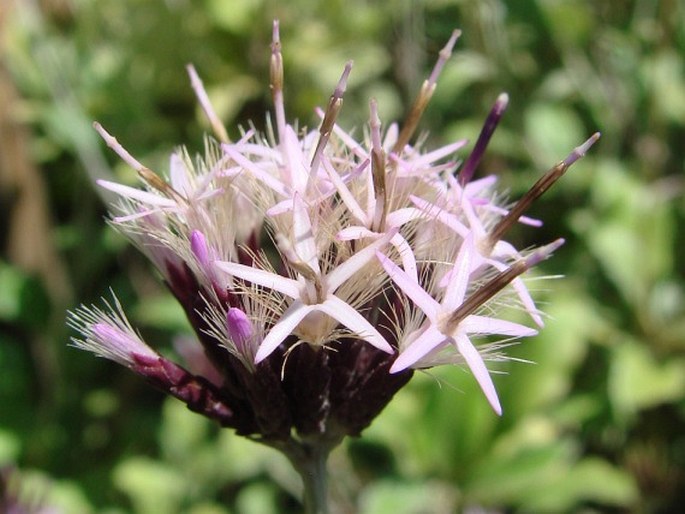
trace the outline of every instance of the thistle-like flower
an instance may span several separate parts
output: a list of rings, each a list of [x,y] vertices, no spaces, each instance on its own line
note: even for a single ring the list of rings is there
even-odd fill
[[[534,335],[537,330],[497,317],[503,289],[512,287],[521,306],[539,327],[543,322],[520,275],[558,248],[563,239],[534,250],[519,251],[503,238],[515,223],[540,224],[524,215],[530,204],[557,180],[600,137],[597,133],[544,175],[521,200],[508,207],[498,205],[494,177],[471,179],[509,100],[505,93],[499,96],[472,150],[461,167],[454,155],[467,141],[458,141],[428,153],[410,142],[460,32],[454,31],[400,129],[394,123],[383,131],[374,100],[370,104],[370,120],[366,137],[357,141],[336,124],[352,63],[347,64],[315,131],[298,130],[286,121],[283,97],[283,71],[278,26],[274,23],[270,72],[276,126],[263,135],[249,129],[232,142],[212,108],[196,71],[189,66],[191,82],[216,137],[207,139],[205,157],[192,160],[184,150],[173,152],[166,179],[142,165],[98,124],[94,126],[108,145],[141,176],[144,190],[100,180],[99,185],[121,196],[111,222],[148,256],[186,312],[210,365],[217,371],[210,380],[166,360],[144,343],[128,323],[118,303],[115,309],[83,308],[71,314],[71,323],[82,335],[75,345],[124,364],[198,411],[243,434],[283,450],[302,472],[312,452],[326,453],[346,435],[359,435],[416,370],[449,363],[468,365],[496,414],[502,410],[485,361],[499,356],[500,343],[479,343],[477,335],[499,336],[504,340]]]

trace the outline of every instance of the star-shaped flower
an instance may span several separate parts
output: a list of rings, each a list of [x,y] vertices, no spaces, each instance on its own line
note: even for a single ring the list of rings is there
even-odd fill
[[[293,200],[293,252],[287,261],[298,271],[296,280],[261,269],[232,262],[218,261],[215,266],[234,277],[277,291],[294,300],[264,338],[255,356],[256,364],[265,359],[293,332],[309,343],[320,343],[326,339],[329,331],[319,314],[329,316],[377,348],[388,353],[394,353],[393,349],[373,325],[361,315],[357,309],[335,294],[345,282],[373,261],[374,253],[390,241],[396,232],[389,232],[352,256],[326,274],[321,273],[318,254],[307,209],[303,201],[296,194]]]
[[[482,302],[463,308],[467,303],[465,299],[473,269],[472,262],[476,253],[473,238],[469,235],[463,242],[451,271],[450,278],[440,303],[415,280],[380,251],[375,254],[392,280],[397,286],[426,315],[426,321],[414,339],[402,350],[389,372],[398,372],[410,367],[420,367],[422,358],[446,345],[454,345],[469,367],[495,412],[500,416],[502,411],[494,385],[480,353],[470,339],[469,335],[504,335],[515,338],[535,335],[538,331],[522,325],[493,317],[471,314],[489,297],[484,297]],[[523,265],[519,273],[528,268],[542,257],[538,255]],[[557,247],[560,242],[545,248],[545,254]],[[507,282],[493,290],[493,295],[514,277],[508,278]]]

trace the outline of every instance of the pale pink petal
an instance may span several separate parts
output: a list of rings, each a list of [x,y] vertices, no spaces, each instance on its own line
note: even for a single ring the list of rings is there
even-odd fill
[[[410,221],[423,218],[425,217],[425,213],[419,209],[411,207],[403,208],[391,212],[387,215],[386,222],[387,226],[399,228]]]
[[[293,203],[291,197],[277,203],[266,211],[266,214],[271,217],[274,217],[284,213],[292,211]]]
[[[385,137],[383,143],[383,148],[386,154],[390,152],[394,146],[397,141],[399,133],[399,127],[397,123],[393,121],[387,128]]]
[[[543,222],[539,219],[531,218],[527,216],[522,216],[517,220],[521,223],[530,226],[539,227],[543,226]],[[487,210],[495,213],[502,216],[506,216],[509,211],[505,209],[495,205],[491,203],[486,203],[483,207]]]
[[[147,217],[160,212],[163,209],[148,209],[122,216],[116,216],[112,218],[115,223],[124,223],[138,219]]]
[[[171,186],[184,197],[188,198],[192,196],[193,188],[188,178],[188,171],[182,157],[177,152],[171,153],[170,162],[170,170],[169,174]]]
[[[424,212],[424,216],[436,219],[450,228],[462,237],[466,237],[471,231],[464,224],[460,222],[456,216],[439,207],[416,196],[410,194],[410,200],[420,209]]]
[[[279,322],[275,324],[264,338],[255,356],[255,364],[257,364],[269,356],[293,331],[308,314],[313,311],[315,306],[305,305],[301,302],[297,300],[285,311]]]
[[[225,153],[237,164],[250,173],[258,180],[281,196],[284,197],[288,196],[286,189],[283,183],[269,173],[246,158],[235,148],[235,145],[228,145],[224,144],[222,147]]]
[[[319,274],[320,270],[318,259],[318,255],[310,218],[305,204],[296,192],[293,197],[293,244],[295,251],[298,256],[314,273]]]
[[[497,180],[497,175],[490,175],[483,178],[471,181],[464,186],[464,191],[467,197],[470,198],[476,197],[481,191],[485,190],[493,185]]]
[[[511,283],[525,309],[534,321],[539,327],[543,327],[544,323],[539,313],[530,294],[523,281],[520,277],[516,277]],[[508,266],[498,261],[488,259],[487,262],[500,271],[505,271],[508,267]]]
[[[329,160],[325,159],[324,162],[324,168],[328,173],[330,180],[334,185],[341,199],[352,215],[361,223],[368,226],[370,220],[368,220],[366,214],[347,187],[337,172],[333,167]]]
[[[457,348],[460,353],[464,358],[468,366],[473,374],[491,406],[497,415],[502,415],[502,410],[497,393],[489,373],[480,354],[468,338],[464,335],[459,334],[455,337]]]
[[[437,323],[437,318],[441,308],[440,304],[436,301],[413,279],[390,259],[380,252],[376,252],[377,257],[393,282],[424,312],[431,322]]]
[[[229,275],[242,279],[254,284],[278,291],[292,298],[296,299],[300,297],[300,287],[297,281],[271,272],[244,265],[237,263],[225,261],[215,261],[215,266]]]
[[[379,235],[365,227],[361,226],[350,226],[340,231],[336,234],[336,238],[341,241],[346,241],[355,240],[377,236]]]
[[[397,250],[400,256],[404,270],[412,280],[418,283],[418,277],[416,259],[411,247],[404,237],[403,237],[398,233],[391,239],[391,243]]]
[[[395,352],[393,349],[381,334],[354,308],[334,295],[329,295],[327,299],[321,304],[313,306],[313,308],[322,312],[335,319],[358,336],[380,350],[390,354]]]
[[[490,317],[477,315],[470,315],[460,322],[458,328],[460,332],[471,334],[484,334],[482,335],[494,334],[505,335],[515,337],[526,337],[538,334],[537,330],[528,327],[517,323]]]
[[[531,317],[536,324],[540,327],[544,327],[544,323],[540,315],[540,312],[537,308],[526,286],[521,278],[517,276],[511,283],[512,286],[517,293],[526,311]]]
[[[499,261],[505,261],[508,259],[517,259],[521,257],[520,254],[513,245],[503,240],[499,240],[495,245],[491,253],[490,257]]]
[[[469,282],[469,277],[472,270],[472,261],[475,250],[473,238],[470,234],[464,239],[452,269],[449,281],[446,288],[445,295],[441,304],[445,310],[454,310],[463,302]]]
[[[353,255],[330,272],[326,277],[326,285],[331,293],[333,292],[352,276],[357,273],[373,259],[375,252],[387,244],[397,232],[396,230],[391,230],[375,241]]]
[[[469,227],[473,233],[474,237],[478,240],[482,239],[487,236],[487,232],[480,217],[476,213],[472,203],[469,199],[464,199],[460,205],[461,208],[468,221]]]
[[[410,367],[442,343],[449,339],[437,329],[434,325],[430,325],[427,329],[412,342],[397,358],[390,369],[390,373],[396,373],[401,371]]]
[[[193,197],[199,202],[201,202],[222,194],[225,193],[225,190],[221,188],[217,188],[202,192],[202,193]],[[199,191],[199,190],[195,192],[197,193]]]
[[[162,207],[176,207],[177,203],[173,200],[161,196],[157,194],[105,180],[97,180],[97,184],[106,189],[116,193],[124,197],[152,205]]]
[[[251,155],[261,157],[266,160],[273,161],[277,160],[280,156],[280,152],[270,147],[254,143],[244,143],[240,145],[241,150],[244,155]],[[246,137],[254,135],[252,128],[240,141],[246,141]],[[241,144],[239,140],[237,144]]]
[[[293,191],[305,192],[309,166],[303,151],[299,140],[291,125],[286,125],[285,130],[285,137],[282,143],[282,150],[285,161],[285,168],[283,171],[288,178],[289,184]]]
[[[432,151],[421,155],[409,163],[413,168],[423,168],[427,167],[434,162],[452,154],[464,146],[468,141],[464,139],[455,142]]]
[[[331,187],[329,183],[320,180],[317,184],[318,195],[311,195],[308,199],[308,205],[315,206],[331,196],[335,193],[335,189]],[[293,205],[292,197],[277,203],[266,211],[266,215],[273,217],[288,212],[292,211]]]

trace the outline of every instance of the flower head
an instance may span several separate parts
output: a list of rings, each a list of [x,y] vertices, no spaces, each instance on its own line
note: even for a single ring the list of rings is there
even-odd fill
[[[493,335],[510,339],[534,335],[537,330],[498,317],[502,289],[513,287],[521,305],[540,327],[543,321],[520,275],[554,251],[562,241],[522,253],[504,239],[513,223],[540,224],[524,215],[530,204],[583,155],[599,135],[593,136],[545,175],[521,200],[510,207],[499,206],[492,177],[471,180],[489,140],[509,101],[506,93],[499,96],[470,155],[460,167],[455,156],[467,141],[457,141],[430,152],[410,143],[460,31],[454,31],[400,129],[394,124],[383,130],[375,101],[371,101],[368,136],[359,142],[336,123],[353,63],[347,63],[325,109],[318,111],[321,121],[318,130],[298,131],[286,121],[278,23],[274,24],[271,58],[271,88],[275,110],[275,132],[265,137],[251,129],[232,142],[213,110],[196,71],[189,66],[190,80],[217,139],[207,139],[205,157],[192,160],[183,149],[172,154],[166,179],[135,159],[100,124],[95,127],[110,147],[141,176],[144,190],[105,181],[98,183],[121,197],[111,222],[150,258],[185,311],[208,359],[224,381],[206,380],[168,361],[147,346],[126,321],[117,302],[112,313],[87,307],[73,312],[71,324],[84,336],[75,345],[126,365],[197,410],[240,432],[271,443],[316,437],[331,443],[365,428],[416,370],[444,363],[466,363],[496,413],[502,410],[485,361],[499,346],[480,342],[477,337]]]

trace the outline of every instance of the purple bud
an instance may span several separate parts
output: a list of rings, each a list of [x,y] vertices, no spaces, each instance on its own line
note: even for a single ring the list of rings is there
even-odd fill
[[[203,268],[208,269],[210,268],[210,262],[209,251],[205,236],[199,230],[193,230],[190,237],[191,250]]]
[[[133,356],[138,354],[150,357],[157,357],[157,354],[136,337],[128,333],[115,325],[99,322],[93,324],[90,328],[94,340],[100,348],[100,353],[104,356],[127,366],[131,364],[133,360]]]
[[[498,97],[489,114],[484,124],[474,147],[471,153],[467,159],[460,173],[460,181],[462,185],[467,184],[473,177],[475,170],[484,154],[486,148],[508,105],[509,98],[506,93],[501,93]]]
[[[226,326],[230,337],[238,350],[242,353],[246,353],[248,351],[248,345],[252,338],[254,331],[252,324],[244,312],[237,308],[233,308],[233,307],[228,310],[226,317]]]

